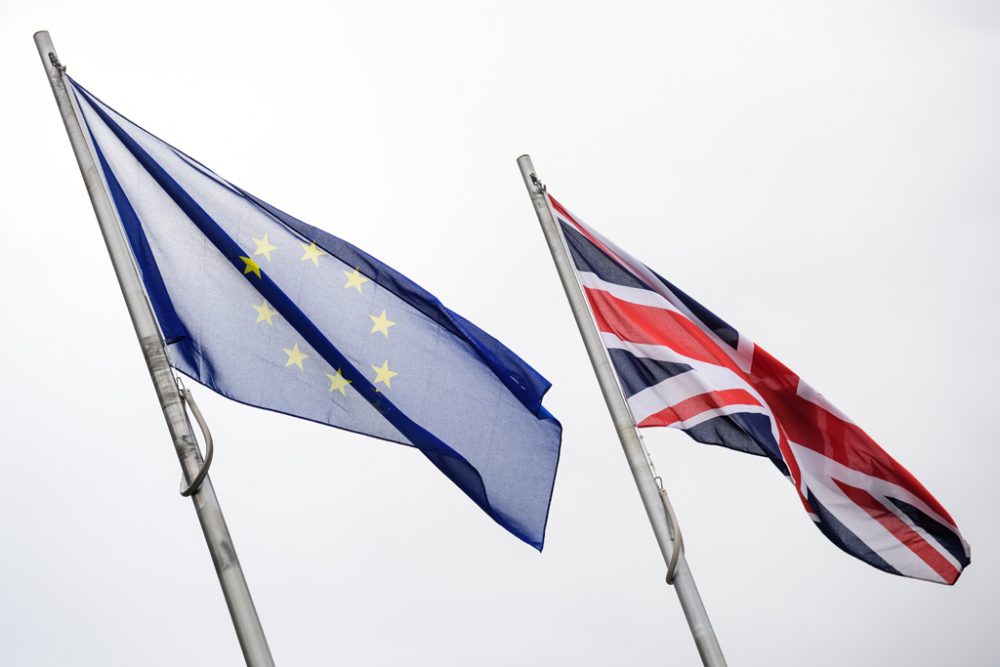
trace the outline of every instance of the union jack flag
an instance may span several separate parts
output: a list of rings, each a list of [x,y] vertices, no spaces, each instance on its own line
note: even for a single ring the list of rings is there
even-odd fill
[[[662,277],[606,239],[547,195],[550,209],[570,253],[578,279],[636,425],[641,428],[665,426],[681,429],[698,442],[719,445],[769,458],[794,485],[806,511],[822,532],[839,548],[873,566],[890,573],[953,585],[970,559],[970,550],[950,515],[913,475],[880,448],[867,434],[783,364]]]

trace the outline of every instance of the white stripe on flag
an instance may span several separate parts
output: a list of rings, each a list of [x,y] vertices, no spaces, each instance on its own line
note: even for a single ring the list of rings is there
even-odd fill
[[[809,385],[800,378],[796,389],[796,395],[813,404],[829,412],[845,423],[854,424],[854,422],[831,403],[821,394]]]
[[[683,430],[691,428],[716,417],[739,413],[740,414],[752,413],[770,416],[768,409],[766,407],[755,405],[728,405],[723,407],[706,410],[686,420],[673,423],[668,427]]]
[[[676,307],[659,294],[649,289],[625,286],[605,281],[592,272],[584,272],[578,271],[577,276],[581,285],[587,288],[606,292],[619,300],[638,305],[653,307],[679,313]]]
[[[639,392],[626,399],[636,421],[640,422],[652,415],[688,399],[713,392],[734,389],[744,390],[745,383],[739,380],[735,375],[720,367],[709,367],[696,370],[690,370],[666,379]],[[752,403],[743,405],[756,405]]]

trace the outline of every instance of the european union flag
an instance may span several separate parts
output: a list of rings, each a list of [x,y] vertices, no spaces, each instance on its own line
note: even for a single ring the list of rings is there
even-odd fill
[[[519,538],[541,550],[559,453],[562,428],[540,403],[550,384],[515,354],[401,274],[343,240],[291,217],[225,180],[195,160],[132,123],[70,79],[71,92],[105,180],[175,368],[221,394],[241,402],[418,448],[423,454],[495,520]]]

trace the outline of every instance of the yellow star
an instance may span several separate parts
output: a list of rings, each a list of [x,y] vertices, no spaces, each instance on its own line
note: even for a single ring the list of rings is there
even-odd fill
[[[264,255],[269,262],[271,260],[270,253],[278,248],[270,243],[267,235],[266,232],[262,239],[252,238],[256,245],[256,249],[253,256]]]
[[[346,386],[352,384],[352,381],[344,378],[341,373],[341,369],[337,369],[337,375],[327,374],[326,375],[331,382],[330,391],[338,391],[346,396]]]
[[[277,311],[271,310],[266,300],[260,305],[253,305],[252,307],[257,311],[258,315],[257,319],[255,323],[259,323],[263,321],[273,326],[272,317],[277,314]]]
[[[373,322],[373,326],[370,333],[381,332],[386,337],[388,337],[388,328],[397,324],[386,317],[386,310],[383,310],[379,316],[369,315],[370,318]]]
[[[248,274],[252,272],[259,278],[261,278],[261,272],[260,267],[252,258],[246,257],[241,256],[240,259],[245,263],[244,275]]]
[[[304,254],[301,258],[301,261],[311,260],[318,267],[318,258],[325,253],[312,242],[309,245],[301,244],[304,250]]]
[[[363,293],[362,284],[370,280],[360,274],[357,268],[352,272],[342,271],[347,278],[347,282],[344,287],[345,288],[355,287],[359,293]]]
[[[305,354],[299,350],[297,341],[291,349],[283,348],[283,351],[288,355],[288,359],[285,365],[287,367],[295,364],[300,370],[304,370],[302,362],[310,356]]]
[[[373,382],[376,384],[380,382],[384,382],[388,388],[391,388],[391,378],[396,376],[399,374],[390,370],[388,366],[388,361],[386,360],[381,367],[379,367],[372,365],[371,368],[376,372],[376,376]]]

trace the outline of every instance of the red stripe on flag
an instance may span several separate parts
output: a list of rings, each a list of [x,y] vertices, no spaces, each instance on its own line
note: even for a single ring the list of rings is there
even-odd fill
[[[558,212],[570,221],[577,225],[576,220],[553,196],[549,195],[548,198],[553,207]]]
[[[854,502],[861,507],[892,534],[899,542],[910,550],[944,579],[949,584],[953,584],[961,573],[950,562],[918,533],[888,509],[867,491],[847,484],[834,478],[838,487]]]
[[[668,426],[677,422],[682,422],[697,416],[707,410],[711,410],[733,405],[760,405],[759,401],[744,389],[730,389],[721,391],[710,392],[689,398],[664,409],[648,417],[636,426],[641,427]]]
[[[695,324],[678,312],[652,306],[641,305],[618,299],[606,291],[588,288],[584,289],[599,330],[617,335],[623,341],[641,344],[651,344],[665,346],[684,356],[700,361],[726,367],[734,371],[741,377],[745,377],[728,355],[723,351]]]

